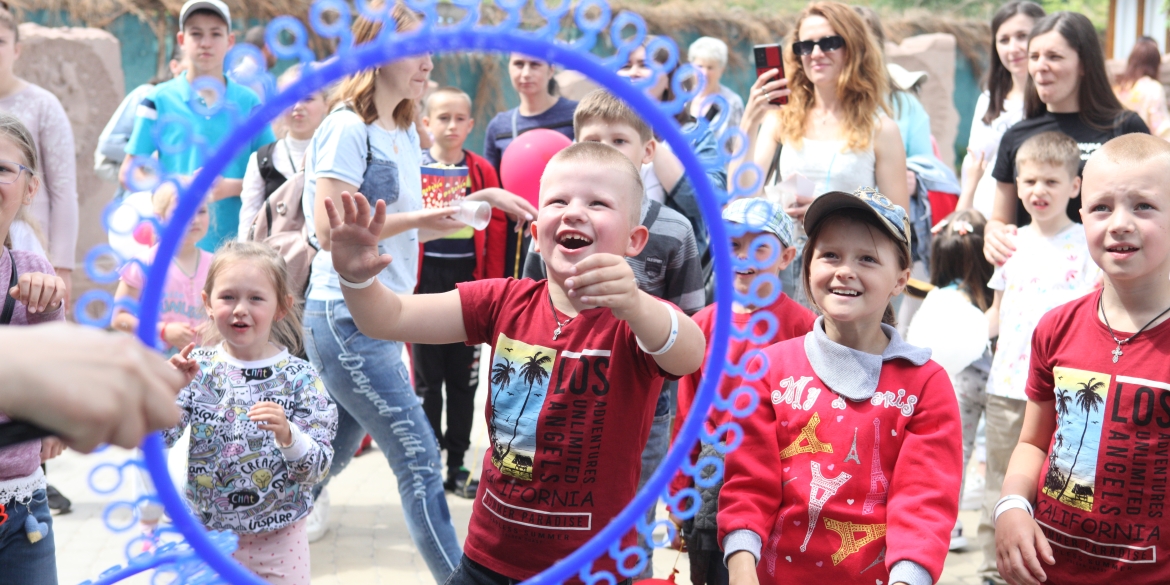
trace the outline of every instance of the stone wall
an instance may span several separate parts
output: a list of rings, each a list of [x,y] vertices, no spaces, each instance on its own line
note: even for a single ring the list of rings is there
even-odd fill
[[[73,299],[95,286],[85,275],[83,262],[87,253],[95,246],[106,242],[106,234],[101,223],[103,211],[115,192],[115,185],[98,178],[94,171],[94,153],[99,135],[125,94],[119,41],[109,32],[92,28],[48,28],[32,23],[20,24],[22,52],[14,70],[18,76],[51,92],[60,100],[72,125],[76,144],[77,180],[80,209],[80,229],[77,252],[77,266],[73,278]]]

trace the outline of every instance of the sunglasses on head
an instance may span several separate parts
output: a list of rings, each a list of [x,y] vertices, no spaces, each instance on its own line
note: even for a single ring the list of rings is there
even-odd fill
[[[815,47],[819,46],[824,53],[839,50],[845,46],[845,41],[841,35],[834,35],[822,38],[816,41],[808,40],[796,42],[792,44],[793,52],[798,56],[802,56],[811,55]]]

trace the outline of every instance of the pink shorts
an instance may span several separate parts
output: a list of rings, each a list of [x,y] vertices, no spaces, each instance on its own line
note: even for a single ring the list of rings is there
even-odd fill
[[[268,582],[275,585],[310,585],[310,550],[306,528],[307,517],[300,520],[284,528],[273,531],[254,534],[239,534],[238,550],[233,555],[240,563]]]

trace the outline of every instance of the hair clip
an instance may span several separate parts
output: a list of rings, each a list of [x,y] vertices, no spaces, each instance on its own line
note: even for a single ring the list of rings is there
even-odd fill
[[[931,231],[932,235],[937,235],[949,224],[949,220],[944,219],[932,227]]]
[[[951,230],[962,236],[964,236],[975,231],[971,223],[963,220],[956,220],[951,225]]]

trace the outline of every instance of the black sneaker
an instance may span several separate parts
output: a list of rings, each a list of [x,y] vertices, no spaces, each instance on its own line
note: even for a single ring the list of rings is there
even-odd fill
[[[449,470],[447,479],[444,483],[445,490],[453,492],[456,496],[467,499],[474,499],[478,489],[479,481],[471,478],[470,470],[465,467],[461,467],[456,470]]]
[[[57,490],[54,486],[48,485],[46,490],[47,498],[47,504],[50,509],[58,514],[68,514],[71,510],[71,501]]]

